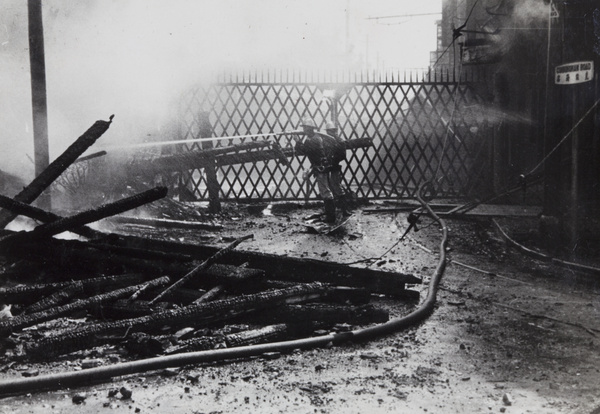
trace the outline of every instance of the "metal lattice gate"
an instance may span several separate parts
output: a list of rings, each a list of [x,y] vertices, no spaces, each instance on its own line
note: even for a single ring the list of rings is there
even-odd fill
[[[413,198],[421,181],[435,179],[437,197],[462,197],[475,194],[486,188],[491,181],[490,136],[485,118],[472,84],[486,80],[481,74],[464,74],[457,80],[451,74],[427,73],[421,76],[374,80],[364,76],[345,79],[309,79],[305,76],[278,73],[233,78],[208,86],[198,86],[182,98],[180,139],[200,138],[201,114],[208,115],[212,137],[273,133],[298,129],[300,118],[309,114],[323,130],[327,119],[337,119],[341,138],[348,139],[371,137],[373,141],[373,147],[348,151],[346,164],[342,166],[345,184],[359,196],[374,199],[397,198]],[[315,188],[302,180],[302,170],[308,167],[308,160],[295,157],[287,167],[274,160],[217,167],[221,199],[297,200],[318,198]],[[203,170],[183,171],[180,180],[199,199],[208,199],[207,180]],[[225,146],[262,138],[232,138],[215,142],[216,147]],[[284,148],[293,144],[290,134],[270,137]],[[184,150],[200,149],[196,142],[185,146]]]

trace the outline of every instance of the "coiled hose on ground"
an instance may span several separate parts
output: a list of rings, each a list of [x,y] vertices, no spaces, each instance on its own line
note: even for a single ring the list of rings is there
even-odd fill
[[[255,345],[163,356],[70,372],[65,372],[0,382],[0,397],[11,395],[28,393],[44,390],[79,386],[92,383],[97,383],[119,376],[129,375],[152,370],[157,370],[195,364],[251,357],[270,352],[290,352],[296,349],[304,349],[336,345],[351,341],[364,341],[392,333],[416,324],[422,321],[432,313],[435,303],[439,284],[443,275],[446,265],[447,227],[445,223],[420,196],[424,185],[420,186],[417,197],[422,206],[440,225],[442,229],[442,239],[440,244],[439,261],[429,283],[428,293],[425,299],[416,310],[405,316],[399,317],[375,326],[342,333],[337,333],[314,337]]]

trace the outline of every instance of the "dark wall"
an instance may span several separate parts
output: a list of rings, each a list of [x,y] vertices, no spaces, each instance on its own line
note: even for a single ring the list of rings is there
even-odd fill
[[[580,238],[599,237],[588,230],[596,227],[594,223],[600,222],[600,190],[598,182],[600,178],[600,111],[597,105],[600,98],[599,76],[600,52],[600,5],[596,0],[560,2],[557,6],[560,17],[552,26],[554,46],[551,50],[552,67],[573,62],[590,61],[594,63],[594,76],[592,81],[570,85],[558,85],[552,82],[550,88],[548,134],[546,142],[547,150],[557,148],[556,152],[548,161],[544,210],[546,214],[558,217],[561,221],[563,228],[570,236],[570,242],[574,245]]]

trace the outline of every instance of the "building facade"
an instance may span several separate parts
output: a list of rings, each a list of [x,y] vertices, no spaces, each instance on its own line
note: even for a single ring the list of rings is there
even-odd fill
[[[476,85],[493,129],[494,188],[497,193],[510,186],[521,184],[524,189],[539,176],[543,181],[542,199],[544,214],[543,223],[552,223],[550,233],[555,234],[571,247],[586,239],[598,238],[600,215],[600,121],[598,75],[598,62],[600,54],[600,4],[593,0],[550,1],[546,0],[445,0],[438,30],[438,50],[432,54],[432,64],[437,71],[441,66],[456,72],[476,65],[489,73],[488,83]]]

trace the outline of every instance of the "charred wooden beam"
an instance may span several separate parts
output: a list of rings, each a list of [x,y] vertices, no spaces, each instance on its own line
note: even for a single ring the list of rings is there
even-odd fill
[[[54,222],[64,217],[62,217],[26,203],[20,202],[11,198],[1,195],[0,196],[0,207],[8,210],[16,215],[22,215],[46,223]],[[92,238],[103,236],[104,234],[85,226],[78,228],[74,228],[72,231],[85,237]]]
[[[238,267],[226,277],[230,283],[227,284],[232,285],[239,284],[249,279],[248,273],[244,271],[248,264],[249,263],[245,263]],[[196,304],[211,301],[215,299],[219,296],[226,290],[226,286],[224,284],[220,284],[212,288],[199,298],[192,303]]]
[[[258,343],[263,343],[283,339],[288,335],[288,325],[284,323],[271,325],[256,329],[244,331],[227,335],[225,337],[225,341],[228,347],[232,347],[257,344]]]
[[[7,288],[5,287],[0,288],[0,302],[14,304],[30,304],[42,297],[50,294],[58,290],[64,289],[74,283],[72,281],[64,282],[41,284],[21,285]],[[107,276],[85,279],[79,281],[83,286],[84,292],[89,295],[97,293],[101,288],[106,289],[113,287],[119,287],[128,286],[142,282],[146,280],[145,276],[141,274],[122,274],[124,275]]]
[[[196,277],[222,257],[227,254],[244,241],[254,237],[253,235],[248,235],[237,239],[226,247],[218,251],[212,255],[202,263],[162,292],[155,298],[151,301],[151,304],[159,300],[171,290],[183,285],[191,279]]]
[[[199,298],[192,303],[194,304],[198,304],[211,301],[217,298],[225,289],[226,288],[222,285],[218,285],[208,291],[203,295]]]
[[[117,320],[122,319],[130,319],[149,315],[158,310],[162,310],[166,308],[166,303],[162,302],[150,307],[148,301],[140,300],[132,301],[128,299],[120,299],[113,302],[102,304],[98,309],[94,309],[94,315],[104,318]]]
[[[185,352],[191,352],[212,349],[218,346],[235,347],[269,342],[283,339],[290,336],[290,330],[287,324],[282,323],[239,332],[226,335],[204,336],[181,341],[175,345],[168,348],[165,352],[167,354],[173,354]]]
[[[13,332],[39,323],[58,318],[76,311],[81,310],[123,297],[130,295],[139,289],[142,285],[136,285],[119,289],[106,293],[94,296],[90,298],[78,300],[74,302],[53,309],[49,311],[45,311],[24,315],[20,315],[5,321],[0,321],[0,336],[6,336]],[[161,286],[169,283],[170,279],[164,276],[147,283],[150,283],[156,286]]]
[[[45,297],[41,300],[24,309],[23,314],[31,314],[43,311],[53,307],[62,305],[77,295],[83,294],[84,290],[82,281],[75,281],[70,285],[63,289],[57,291],[50,295]]]
[[[260,269],[248,268],[247,263],[237,266],[227,264],[215,263],[202,273],[202,277],[197,280],[197,283],[190,283],[191,286],[200,286],[204,288],[210,288],[216,285],[222,285],[229,290],[234,291],[243,290],[247,284],[254,284],[265,276],[265,272]]]
[[[371,299],[371,293],[369,289],[363,288],[356,288],[341,286],[332,286],[328,295],[325,299],[326,301],[341,304],[351,304],[356,305],[369,303]],[[256,289],[263,290],[268,289],[289,287],[295,285],[295,282],[278,281],[270,280],[261,281],[253,287]]]
[[[223,226],[220,224],[206,222],[177,220],[154,218],[128,217],[129,216],[114,216],[107,219],[109,221],[115,223],[126,224],[147,225],[155,227],[173,228],[177,228],[195,230],[211,230],[215,231],[222,230]]]
[[[251,268],[264,270],[269,278],[302,283],[316,281],[338,286],[359,287],[367,289],[371,292],[389,295],[402,295],[405,291],[405,284],[420,284],[422,280],[413,275],[404,273],[383,271],[374,269],[357,267],[313,259],[299,258],[250,251],[234,250],[228,254],[228,264],[237,265],[247,262]],[[218,251],[217,247],[202,245],[197,245],[129,236],[120,236],[115,244],[133,247],[171,251],[206,257],[211,255]]]
[[[97,121],[41,173],[26,187],[18,194],[13,198],[17,201],[30,204],[84,152],[102,136],[108,129],[112,121],[113,116],[111,116],[109,121]],[[5,210],[0,212],[0,228],[4,228],[9,223],[17,216],[13,213]]]
[[[133,257],[128,251],[114,252],[110,249],[106,251],[98,250],[95,244],[91,244],[74,240],[63,240],[51,238],[42,243],[22,243],[6,246],[6,251],[10,256],[34,261],[38,261],[56,266],[88,272],[107,273],[121,273],[126,271],[143,272],[150,275],[169,274],[184,274],[193,266],[193,262],[174,262],[170,260],[149,260]]]
[[[389,312],[375,307],[371,304],[356,306],[337,305],[317,303],[311,303],[300,305],[284,305],[268,312],[262,311],[253,315],[252,320],[261,323],[304,323],[314,321],[328,326],[340,323],[346,323],[356,325],[387,322],[389,319]]]
[[[92,242],[88,244],[81,244],[81,246],[88,246],[103,252],[108,252],[112,254],[117,254],[124,255],[131,258],[137,258],[147,260],[155,260],[171,262],[177,262],[182,263],[191,262],[195,259],[190,255],[173,252],[165,252],[157,250],[152,250],[114,246],[109,244],[103,243],[104,240],[97,242]]]
[[[192,303],[196,300],[203,296],[207,290],[199,289],[177,288],[170,291],[164,298],[164,300],[173,303],[186,306]],[[152,298],[149,293],[147,298],[148,300]],[[152,294],[155,295],[155,293]]]
[[[220,345],[225,345],[225,340],[224,336],[220,335],[221,336],[205,336],[196,338],[192,338],[187,340],[181,341],[177,344],[170,347],[165,350],[165,354],[170,355],[185,352],[189,352],[202,351],[212,349]]]
[[[45,243],[24,243],[17,246],[7,246],[7,253],[14,257],[22,258],[32,261],[40,261],[46,264],[52,263],[58,266],[67,266],[71,269],[78,268],[89,273],[91,268],[101,273],[115,273],[127,271],[143,271],[149,275],[170,274],[175,280],[198,266],[199,262],[189,260],[192,256],[172,251],[168,252],[136,248],[123,247],[116,245],[84,242],[73,240],[48,239]],[[200,273],[198,278],[189,281],[189,286],[194,287],[211,288],[218,284],[224,284],[227,288],[234,289],[241,284],[239,279],[229,276],[237,272],[241,272],[240,277],[248,281],[256,279],[264,275],[264,271],[259,269],[245,269],[238,271],[236,266],[217,263]],[[207,257],[205,256],[192,255],[196,257]]]
[[[321,298],[328,293],[328,287],[320,282],[288,288],[215,301],[157,312],[147,316],[119,321],[102,323],[43,338],[27,347],[27,354],[35,358],[68,353],[98,345],[102,340],[112,334],[119,333],[123,334],[144,331],[148,332],[167,325],[173,328],[189,326],[196,327],[232,318],[247,313],[285,303],[300,303]]]
[[[52,236],[66,231],[70,231],[92,222],[136,208],[166,196],[168,191],[167,187],[157,187],[136,195],[111,203],[106,204],[96,209],[90,210],[68,217],[57,220],[37,227],[32,232],[19,232],[0,240],[0,243],[16,243],[26,241],[29,239],[38,240]]]

